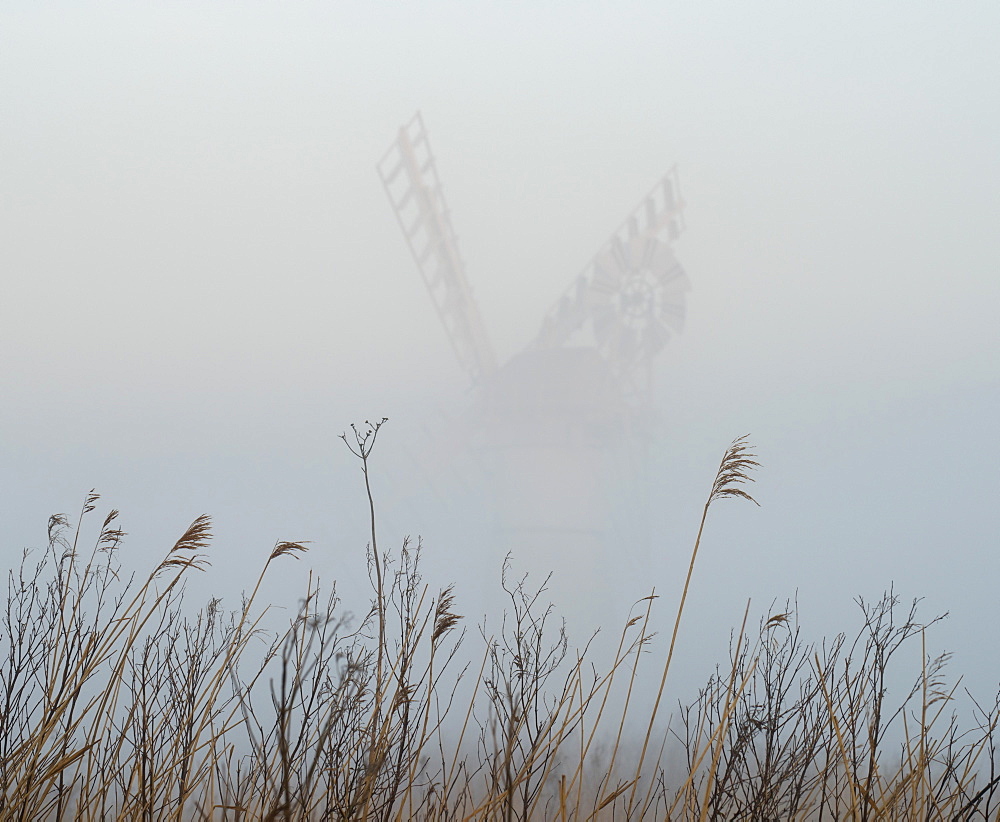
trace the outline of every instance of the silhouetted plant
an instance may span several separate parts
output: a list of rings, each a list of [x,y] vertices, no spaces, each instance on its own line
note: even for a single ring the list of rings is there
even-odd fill
[[[860,601],[862,629],[816,645],[803,640],[796,602],[772,610],[748,633],[749,606],[725,667],[718,668],[691,704],[679,703],[669,728],[658,718],[709,509],[720,498],[752,499],[745,489],[757,462],[744,437],[727,449],[704,507],[652,706],[642,708],[635,695],[653,635],[655,593],[638,601],[605,668],[591,665],[589,646],[575,651],[546,596],[546,586],[500,574],[510,606],[495,635],[482,628],[483,646],[475,664],[460,661],[465,636],[452,587],[432,592],[419,571],[422,545],[405,540],[396,554],[379,547],[369,461],[382,422],[355,429],[347,444],[362,465],[369,505],[371,608],[357,624],[311,575],[297,615],[277,635],[266,631],[257,598],[270,567],[306,553],[303,542],[276,542],[249,594],[234,612],[215,599],[189,617],[182,596],[185,576],[206,567],[211,521],[199,516],[145,578],[124,574],[120,558],[124,537],[111,510],[87,551],[82,532],[99,500],[89,493],[75,527],[61,514],[50,518],[48,547],[38,556],[26,552],[19,569],[9,572],[6,604],[0,619],[0,819],[348,819],[352,820],[707,819],[997,819],[997,730],[1000,702],[974,703],[973,728],[961,731],[945,672],[948,656],[927,654],[925,624],[891,592],[877,602]],[[923,664],[902,696],[892,697],[900,649],[920,641]],[[634,750],[627,742],[627,717],[638,711],[644,728]],[[676,768],[664,765],[664,748],[673,741],[681,751]]]

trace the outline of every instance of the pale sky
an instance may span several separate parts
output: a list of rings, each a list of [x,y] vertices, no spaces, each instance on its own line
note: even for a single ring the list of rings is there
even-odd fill
[[[853,596],[875,597],[892,583],[903,598],[927,597],[926,615],[951,610],[937,645],[957,650],[955,669],[982,685],[995,684],[1000,563],[1000,331],[1000,51],[1000,6],[988,2],[747,3],[51,3],[13,2],[0,10],[0,467],[2,554],[11,565],[25,546],[42,544],[47,514],[75,510],[92,486],[121,514],[135,555],[150,563],[202,511],[216,516],[215,568],[200,586],[239,590],[277,539],[313,539],[310,562],[327,577],[358,578],[365,528],[356,468],[336,436],[354,421],[390,416],[382,444],[387,464],[467,402],[466,386],[385,200],[374,164],[417,109],[427,124],[471,283],[502,360],[532,339],[546,310],[660,175],[677,162],[686,205],[686,230],[674,247],[691,280],[686,328],[656,362],[664,429],[656,448],[651,489],[659,554],[650,581],[672,597],[718,460],[730,439],[750,431],[763,463],[756,492],[763,508],[733,505],[717,510],[696,576],[691,641],[723,649],[750,596],[758,609],[797,593],[813,635],[856,626]],[[387,540],[418,529],[438,553],[429,568],[446,573],[457,544],[477,537],[404,506],[409,476],[386,476]]]

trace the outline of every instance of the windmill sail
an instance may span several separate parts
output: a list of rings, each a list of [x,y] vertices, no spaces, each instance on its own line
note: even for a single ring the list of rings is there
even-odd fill
[[[425,127],[418,112],[408,124],[400,128],[398,138],[379,162],[377,168],[389,199],[439,317],[446,330],[460,364],[475,383],[496,371],[496,359],[478,308],[467,280]]]
[[[684,313],[684,294],[689,287],[686,275],[669,247],[683,228],[683,203],[680,198],[677,171],[674,167],[640,203],[546,315],[535,343],[536,347],[549,348],[565,345],[589,321],[596,345],[623,378],[645,366],[666,343],[672,333],[681,330]]]

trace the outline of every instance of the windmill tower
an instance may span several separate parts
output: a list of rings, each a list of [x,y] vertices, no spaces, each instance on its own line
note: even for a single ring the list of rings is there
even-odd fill
[[[641,561],[641,549],[614,544],[615,502],[609,478],[629,472],[626,464],[641,452],[649,419],[653,359],[683,323],[687,278],[671,249],[684,225],[676,167],[663,177],[616,230],[545,314],[536,337],[508,362],[499,365],[466,276],[423,120],[419,113],[404,127],[376,167],[432,302],[473,388],[469,444],[480,457],[494,509],[492,548],[497,563],[510,551],[514,573],[527,572],[538,582],[554,571],[551,595],[560,607],[584,600],[600,611],[600,593],[623,565]]]

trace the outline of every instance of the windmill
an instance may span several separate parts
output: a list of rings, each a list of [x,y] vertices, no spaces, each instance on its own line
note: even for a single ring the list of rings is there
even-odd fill
[[[515,567],[544,575],[552,570],[572,568],[560,586],[569,595],[598,587],[606,577],[609,529],[614,513],[606,482],[623,454],[638,441],[651,404],[652,362],[671,336],[682,329],[687,278],[671,247],[683,228],[683,208],[675,166],[653,187],[543,316],[538,333],[521,352],[502,365],[498,362],[467,278],[423,119],[418,112],[404,127],[376,167],[416,265],[456,355],[473,388],[472,445],[482,457],[494,502],[497,552],[513,551]]]

